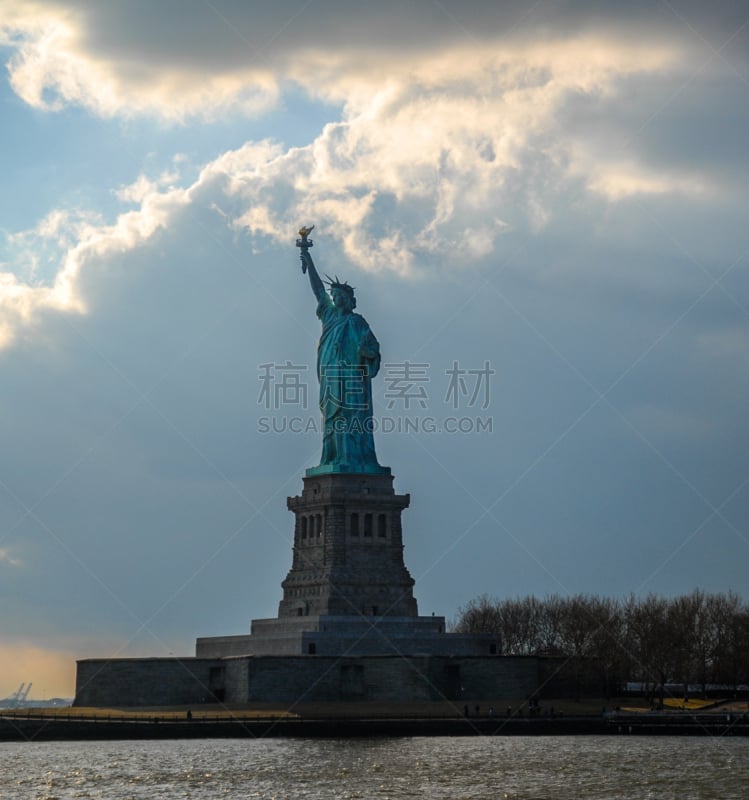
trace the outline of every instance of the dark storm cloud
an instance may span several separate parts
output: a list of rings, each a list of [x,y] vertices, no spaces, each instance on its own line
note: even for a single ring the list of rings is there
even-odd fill
[[[271,3],[218,0],[208,3],[197,0],[164,0],[156,4],[142,0],[101,4],[91,0],[76,0],[65,5],[82,13],[87,49],[100,54],[126,58],[134,54],[154,64],[178,64],[209,69],[232,69],[261,55],[265,60],[311,47],[331,50],[364,47],[398,52],[405,47],[418,51],[468,39],[521,38],[525,35],[569,36],[600,28],[652,35],[671,31],[692,39],[707,38],[717,50],[732,35],[736,45],[748,41],[740,29],[747,21],[746,5],[740,2],[701,3],[694,0],[656,3],[650,2],[606,3],[594,2],[492,2],[464,0],[457,2],[404,2],[396,0],[374,3],[287,0]]]

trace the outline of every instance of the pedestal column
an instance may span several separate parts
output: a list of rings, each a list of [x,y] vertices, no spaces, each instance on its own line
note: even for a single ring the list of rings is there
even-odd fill
[[[414,581],[404,564],[401,519],[401,511],[409,506],[410,496],[395,494],[392,475],[333,473],[305,476],[303,494],[287,499],[287,507],[296,515],[293,565],[282,585],[284,594],[279,607],[279,617],[322,615],[418,616],[417,604],[413,594]]]

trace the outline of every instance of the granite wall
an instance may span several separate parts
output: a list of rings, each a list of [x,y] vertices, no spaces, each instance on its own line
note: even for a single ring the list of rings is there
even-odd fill
[[[195,658],[91,659],[79,661],[75,705],[101,707],[196,705],[215,702],[242,703],[264,702],[288,704],[308,702],[356,701],[411,702],[451,699],[455,701],[517,699],[530,697],[539,686],[539,660],[531,657],[387,656],[342,657],[326,656],[239,656],[220,659]]]

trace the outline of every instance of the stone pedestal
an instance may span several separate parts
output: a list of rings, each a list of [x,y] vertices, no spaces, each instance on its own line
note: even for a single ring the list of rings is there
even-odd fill
[[[380,657],[427,656],[470,657],[497,655],[500,647],[494,636],[446,634],[444,616],[420,617],[413,593],[414,581],[404,563],[401,512],[410,505],[410,495],[395,494],[391,472],[385,467],[381,474],[323,472],[305,475],[302,495],[287,498],[287,506],[295,515],[292,566],[282,584],[283,594],[276,619],[252,619],[250,635],[199,638],[195,653],[202,658],[249,656],[253,657],[342,656]]]
[[[401,512],[409,506],[410,496],[395,494],[392,475],[384,471],[379,474],[325,472],[305,475],[302,495],[288,498],[287,506],[296,515],[292,565],[284,582],[278,618],[252,620],[250,634],[198,638],[195,658],[79,660],[76,705],[155,705],[212,703],[370,701],[410,702],[531,696],[538,685],[538,659],[498,659],[501,649],[498,637],[490,634],[463,635],[446,632],[444,616],[419,616],[413,592],[414,581],[404,563]]]
[[[409,504],[411,496],[395,494],[392,474],[330,474],[305,476],[302,495],[287,498],[287,507],[296,515],[292,567],[282,585],[284,593],[279,606],[279,618],[321,616],[418,617],[417,603],[413,595],[414,580],[404,564],[401,513]]]

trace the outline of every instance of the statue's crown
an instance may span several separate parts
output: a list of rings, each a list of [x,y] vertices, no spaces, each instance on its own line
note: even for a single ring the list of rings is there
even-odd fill
[[[335,280],[331,279],[327,274],[325,276],[327,280],[326,281],[331,291],[334,289],[339,289],[343,290],[347,292],[353,297],[355,287],[353,287],[346,282],[341,283],[336,275]]]

